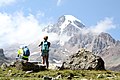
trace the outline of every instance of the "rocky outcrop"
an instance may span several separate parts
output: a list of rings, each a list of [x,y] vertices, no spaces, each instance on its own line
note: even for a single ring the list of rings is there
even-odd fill
[[[2,65],[2,63],[7,62],[7,59],[4,54],[4,50],[2,49],[0,49],[0,65]]]
[[[2,58],[6,58],[4,54],[4,50],[2,49],[0,49],[0,57]]]
[[[93,54],[91,53],[93,52],[87,51],[84,49],[79,50],[76,54],[71,55],[65,62],[63,62],[61,69],[65,69],[80,70],[105,70],[104,63],[104,62],[101,57],[97,56]]]

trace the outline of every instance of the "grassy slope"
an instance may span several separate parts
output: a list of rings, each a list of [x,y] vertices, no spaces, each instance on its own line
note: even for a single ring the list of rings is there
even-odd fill
[[[27,73],[24,71],[18,70],[15,68],[8,68],[5,70],[1,70],[0,68],[0,80],[12,80],[10,79],[15,80],[44,80],[42,79],[44,75],[45,76],[55,77],[54,78],[59,74],[63,77],[59,79],[56,80],[67,80],[67,77],[71,74],[75,75],[74,76],[73,78],[72,76],[72,80],[84,80],[82,79],[86,80],[84,79],[89,80],[120,80],[120,72],[104,71],[98,71],[82,70],[59,70],[61,71],[55,70],[49,70],[37,72],[31,73]]]

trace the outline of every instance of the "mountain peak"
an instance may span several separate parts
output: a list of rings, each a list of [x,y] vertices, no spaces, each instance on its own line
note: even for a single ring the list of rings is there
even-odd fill
[[[85,26],[80,20],[75,17],[71,15],[65,15],[61,16],[58,20],[58,23],[61,30],[61,33],[64,29],[65,28],[69,25],[71,25],[79,29],[81,29],[85,27]]]
[[[67,21],[68,20],[69,20],[73,22],[73,21],[77,21],[82,22],[80,20],[75,17],[71,15],[64,15]]]

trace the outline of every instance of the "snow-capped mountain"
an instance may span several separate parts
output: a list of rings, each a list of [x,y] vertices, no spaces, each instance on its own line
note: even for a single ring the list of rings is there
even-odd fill
[[[61,17],[60,17],[58,21],[58,24],[61,31],[61,33],[66,32],[65,30],[70,30],[71,27],[71,31],[75,31],[76,33],[76,31],[81,29],[85,27],[86,26],[82,24],[80,20],[71,15],[65,15]],[[73,28],[73,26],[74,26],[74,27]]]
[[[45,32],[49,33],[53,33],[57,34],[60,41],[60,44],[63,45],[64,45],[65,42],[69,40],[67,39],[69,39],[73,36],[79,33],[81,29],[82,30],[84,27],[85,29],[85,25],[78,19],[71,15],[64,15],[59,18],[57,23],[53,25],[49,25],[44,29],[42,30]]]
[[[110,34],[106,33],[103,32],[99,34],[95,34],[94,32],[90,32],[85,31],[88,30],[88,27],[87,27],[78,19],[71,15],[62,15],[55,24],[49,25],[42,30],[44,32],[48,33],[49,39],[49,40],[52,39],[51,43],[50,52],[50,60],[51,62],[57,60],[57,61],[66,59],[69,56],[77,51],[81,48],[84,48],[90,51],[95,53],[96,55],[100,55],[105,61],[106,66],[109,67],[109,66],[111,67],[115,65],[119,65],[120,64],[119,62],[120,58],[119,60],[120,52],[119,54],[120,46],[120,41],[116,41],[115,38],[114,40]],[[39,42],[40,44],[39,40],[34,42],[30,44],[29,43],[29,47],[31,51],[31,60],[39,60],[40,56],[40,48],[38,48]],[[9,52],[12,52],[8,50],[6,50]],[[15,51],[17,51],[16,49]]]
[[[106,33],[103,32],[99,34],[95,34],[94,32],[90,32],[84,33],[87,27],[79,20],[73,16],[71,15],[64,15],[62,16],[58,19],[58,22],[51,26],[52,25],[47,26],[43,31],[45,31],[49,33],[53,33],[57,34],[59,39],[57,40],[57,44],[52,43],[54,44],[54,46],[58,45],[56,46],[58,47],[53,47],[52,45],[52,49],[51,54],[56,56],[60,58],[58,59],[64,59],[68,56],[72,54],[78,50],[78,49],[83,48],[84,48],[90,51],[96,53],[94,54],[99,55],[103,57],[106,62],[106,65],[109,66],[110,66],[107,60],[108,56],[106,59],[106,56],[113,54],[114,53],[109,52],[109,54],[106,54],[106,50],[108,51],[112,46],[113,52],[117,51],[114,49],[117,47],[116,44],[120,43],[118,42],[114,39],[112,37],[110,34]],[[118,62],[119,58],[117,57],[115,57]],[[114,64],[120,64],[120,63],[116,63],[114,62]],[[114,59],[108,59],[111,61]],[[120,54],[116,54],[120,56]],[[113,63],[113,62],[111,63],[112,65]],[[117,50],[119,49],[118,47]],[[103,55],[104,53],[104,57]]]
[[[53,25],[47,25],[49,26],[42,30],[48,32],[49,33],[53,32],[59,34],[60,35],[61,34],[65,34],[67,30],[67,32],[68,32],[72,31],[74,31],[74,34],[76,31],[76,33],[80,30],[85,27],[85,25],[81,23],[81,21],[73,16],[71,15],[64,15],[59,18],[57,23]],[[68,35],[72,35],[72,33],[72,32],[71,33],[71,34]]]

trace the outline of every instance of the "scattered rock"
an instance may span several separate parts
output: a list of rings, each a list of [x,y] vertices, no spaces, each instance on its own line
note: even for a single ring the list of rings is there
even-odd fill
[[[26,74],[31,73],[34,71],[32,70],[30,71],[26,71]]]
[[[9,70],[7,74],[7,76],[11,76],[12,74],[12,70]]]
[[[44,75],[43,80],[52,80],[52,77],[45,76]]]
[[[10,67],[15,67],[15,62],[11,62],[10,65]]]
[[[62,78],[62,76],[61,74],[59,75],[54,79],[58,79]]]
[[[84,79],[80,79],[83,80],[89,80],[85,78],[82,78]]]
[[[98,74],[97,78],[104,78],[104,75],[102,74]]]
[[[70,80],[74,77],[74,76],[71,72],[70,75],[66,78]]]
[[[4,70],[7,68],[7,64],[5,63],[4,62],[1,66],[1,69]]]

